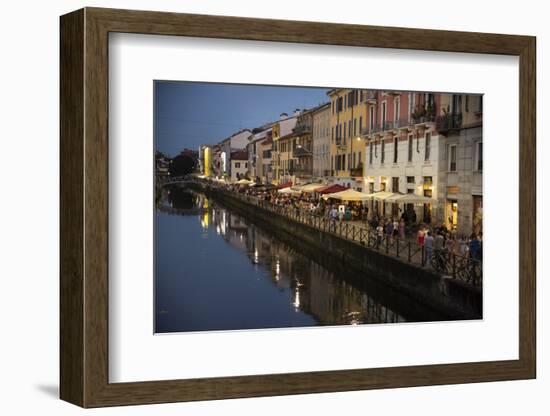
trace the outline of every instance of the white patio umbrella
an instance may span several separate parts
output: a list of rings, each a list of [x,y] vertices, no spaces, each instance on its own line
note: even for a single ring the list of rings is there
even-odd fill
[[[292,195],[300,195],[302,192],[298,190],[294,190],[289,187],[287,188],[285,188],[278,190],[278,193]]]
[[[323,196],[324,199],[332,198],[344,201],[365,201],[370,199],[370,195],[368,194],[351,189],[347,189],[347,190],[326,195]]]

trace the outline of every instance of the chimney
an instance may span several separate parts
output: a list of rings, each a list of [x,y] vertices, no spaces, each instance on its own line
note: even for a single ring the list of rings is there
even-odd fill
[[[292,115],[296,116],[301,115],[299,114],[303,111],[298,108],[297,107],[294,111],[294,114]]]
[[[284,112],[280,114],[280,119],[282,120],[288,118],[288,114]]]

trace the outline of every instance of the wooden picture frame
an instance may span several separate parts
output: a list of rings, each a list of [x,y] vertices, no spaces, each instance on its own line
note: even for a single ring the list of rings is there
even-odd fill
[[[246,18],[91,8],[86,8],[62,16],[60,22],[61,107],[60,134],[61,145],[60,346],[60,395],[62,399],[83,407],[92,407],[341,391],[536,378],[535,273],[536,233],[536,142],[535,37],[524,36],[458,32]],[[108,376],[108,59],[108,36],[110,32],[286,42],[511,55],[519,57],[520,74],[519,109],[520,206],[519,299],[519,360],[347,370],[127,383],[109,383]]]

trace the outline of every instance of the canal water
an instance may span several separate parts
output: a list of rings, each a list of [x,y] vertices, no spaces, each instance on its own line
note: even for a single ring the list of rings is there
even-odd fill
[[[422,309],[411,304],[411,300],[380,286],[367,277],[355,275],[341,267],[333,267],[324,258],[312,258],[300,252],[300,245],[292,241],[285,241],[200,194],[175,186],[163,190],[157,203],[155,225],[155,333],[248,329],[389,323],[428,320]]]

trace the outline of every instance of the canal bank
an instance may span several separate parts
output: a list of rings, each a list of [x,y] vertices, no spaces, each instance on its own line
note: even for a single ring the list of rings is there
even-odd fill
[[[330,232],[320,230],[264,208],[246,200],[241,196],[225,190],[196,183],[186,185],[204,193],[218,202],[237,212],[244,217],[252,219],[282,238],[293,239],[300,242],[302,250],[321,253],[339,263],[343,266],[364,274],[369,279],[376,279],[381,283],[410,297],[411,301],[423,304],[449,319],[482,319],[482,293],[480,289],[472,287],[458,280],[440,276],[430,270],[409,264],[388,256],[374,249],[370,249],[359,243],[342,238]]]

